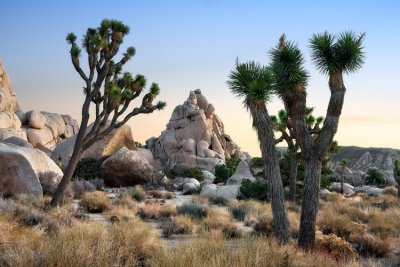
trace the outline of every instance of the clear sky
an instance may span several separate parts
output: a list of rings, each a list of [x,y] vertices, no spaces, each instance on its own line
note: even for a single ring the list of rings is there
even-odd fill
[[[227,76],[234,66],[236,56],[240,61],[255,60],[267,65],[269,61],[268,52],[277,42],[282,33],[286,33],[287,38],[296,42],[304,53],[307,67],[311,76],[308,88],[308,106],[314,106],[317,115],[324,115],[329,97],[329,91],[326,77],[318,73],[310,61],[308,41],[312,34],[327,31],[336,34],[349,29],[358,33],[366,32],[365,48],[366,62],[361,70],[344,79],[347,89],[344,107],[336,139],[343,145],[400,148],[400,45],[400,1],[345,0],[275,1],[196,0],[188,1],[147,0],[137,1],[80,1],[1,0],[1,24],[0,56],[9,75],[22,107],[26,111],[34,109],[69,114],[80,120],[80,110],[83,100],[82,89],[83,83],[72,66],[65,37],[68,32],[75,32],[80,38],[88,27],[97,27],[103,18],[118,19],[131,26],[131,32],[125,39],[123,47],[134,46],[137,51],[135,58],[125,66],[125,71],[144,74],[150,83],[157,82],[161,88],[160,100],[165,100],[169,106],[163,111],[134,118],[130,121],[135,139],[142,142],[152,136],[158,136],[165,127],[174,107],[186,99],[190,90],[201,88],[203,93],[216,108],[217,113],[225,123],[226,131],[242,149],[254,155],[260,154],[255,133],[251,127],[250,116],[242,106],[241,101],[231,94],[226,84]],[[280,100],[276,99],[267,105],[271,114],[283,107]]]

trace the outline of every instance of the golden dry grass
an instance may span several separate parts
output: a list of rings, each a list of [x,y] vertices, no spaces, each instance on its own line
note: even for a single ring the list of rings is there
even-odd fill
[[[234,238],[242,236],[242,232],[239,230],[234,222],[232,217],[228,214],[223,213],[218,211],[214,209],[211,209],[206,218],[202,219],[201,224],[204,230],[209,231],[215,230],[219,230],[223,233],[225,237],[230,238]]]
[[[111,201],[108,197],[104,192],[97,191],[93,192],[84,193],[81,200],[80,205],[84,209],[89,212],[100,213],[111,209],[112,205]]]

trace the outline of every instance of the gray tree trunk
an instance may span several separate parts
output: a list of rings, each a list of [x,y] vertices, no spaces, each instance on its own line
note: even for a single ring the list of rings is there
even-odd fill
[[[250,105],[250,109],[253,119],[253,126],[257,131],[261,151],[264,162],[264,167],[266,176],[269,177],[271,186],[271,202],[273,214],[273,232],[275,236],[281,244],[286,244],[289,239],[289,233],[288,222],[284,204],[284,195],[283,186],[281,178],[278,160],[275,149],[275,141],[273,129],[267,109],[264,103],[260,104],[252,103]]]
[[[50,204],[52,208],[61,205],[63,201],[65,194],[79,160],[82,153],[82,146],[86,132],[87,127],[89,119],[89,111],[90,101],[91,101],[89,96],[87,96],[83,105],[82,110],[82,119],[74,147],[73,153],[65,170],[62,178],[56,190],[53,194],[53,197]]]
[[[320,160],[316,158],[312,158],[308,160],[305,169],[305,179],[304,184],[302,204],[301,215],[301,219],[298,239],[298,243],[300,247],[307,248],[312,248],[315,243],[316,219],[317,215],[319,199],[320,182],[321,170],[322,164]]]

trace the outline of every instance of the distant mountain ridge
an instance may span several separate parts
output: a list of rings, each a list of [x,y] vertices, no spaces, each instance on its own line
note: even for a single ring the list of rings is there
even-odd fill
[[[393,170],[393,160],[400,159],[400,149],[384,148],[368,148],[353,146],[341,146],[338,153],[332,155],[332,167],[334,168],[339,165],[342,159],[347,159],[348,163],[347,166],[353,171],[359,171],[366,172],[369,168],[373,167],[377,168],[383,172],[388,182],[392,184],[394,183]]]

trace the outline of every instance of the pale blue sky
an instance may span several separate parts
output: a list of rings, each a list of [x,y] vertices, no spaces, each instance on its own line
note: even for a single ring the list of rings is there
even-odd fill
[[[82,82],[70,63],[69,48],[65,41],[65,34],[73,30],[80,38],[88,27],[96,27],[104,17],[121,20],[132,28],[123,45],[137,48],[137,56],[124,68],[134,74],[141,73],[147,77],[149,82],[158,82],[161,88],[160,100],[166,100],[169,106],[162,112],[135,118],[130,122],[136,139],[142,142],[149,137],[158,135],[164,128],[174,107],[185,100],[190,90],[201,88],[204,94],[215,106],[226,127],[227,131],[241,147],[255,155],[259,154],[258,144],[247,113],[243,108],[240,101],[232,95],[226,85],[227,78],[237,56],[241,61],[254,60],[268,64],[268,52],[276,43],[282,33],[286,33],[288,39],[296,41],[305,55],[307,67],[311,76],[309,88],[309,105],[315,106],[318,115],[324,115],[329,95],[326,78],[317,72],[310,62],[308,40],[312,34],[327,30],[333,34],[348,30],[367,33],[365,42],[366,62],[362,70],[346,78],[347,93],[342,118],[336,140],[343,145],[394,147],[400,148],[400,87],[398,83],[400,55],[399,49],[400,39],[400,1],[394,1],[230,1],[226,0],[180,1],[67,1],[1,0],[2,15],[0,19],[1,30],[0,57],[11,78],[14,89],[24,110],[38,109],[61,113],[69,113],[79,120],[82,100]],[[277,98],[269,106],[272,114],[283,106]]]

